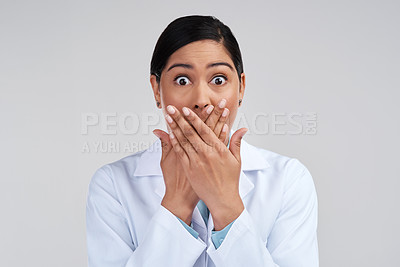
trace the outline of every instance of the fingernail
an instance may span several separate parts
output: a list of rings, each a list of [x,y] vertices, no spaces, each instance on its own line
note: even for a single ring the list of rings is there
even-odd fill
[[[173,121],[171,117],[167,114],[166,116],[165,116],[168,123],[172,123]]]
[[[175,113],[175,109],[170,105],[168,105],[167,108],[168,113],[173,114]]]
[[[174,139],[175,137],[173,133],[171,132],[169,135],[171,139]]]
[[[214,106],[210,105],[206,110],[207,115],[208,114],[211,114],[212,110],[213,112]]]
[[[229,109],[225,108],[222,114],[222,117],[226,117],[228,114],[228,110]]]
[[[225,107],[226,101],[225,99],[222,99],[219,104],[220,105],[218,105],[220,109],[221,107],[221,109]]]
[[[228,130],[228,125],[226,124],[224,124],[222,131],[225,132],[229,131]]]
[[[182,110],[185,116],[188,116],[190,113],[189,109],[185,107],[183,107]]]

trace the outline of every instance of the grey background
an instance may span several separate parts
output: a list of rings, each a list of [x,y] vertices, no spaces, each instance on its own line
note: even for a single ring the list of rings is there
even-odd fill
[[[154,1],[147,3],[132,1],[0,1],[0,56],[1,164],[0,205],[1,209],[0,232],[0,266],[86,266],[85,206],[88,183],[95,170],[102,165],[130,154],[126,152],[81,152],[84,142],[151,142],[157,139],[143,128],[138,134],[104,134],[100,124],[90,128],[88,134],[82,134],[81,115],[89,113],[101,114],[108,113],[160,114],[155,106],[149,81],[149,63],[156,40],[168,23],[177,17],[190,14],[213,14],[231,27],[241,46],[247,78],[247,88],[241,112],[250,118],[260,113],[317,112],[317,133],[312,135],[302,134],[260,134],[249,132],[245,139],[250,143],[288,156],[299,158],[311,171],[316,185],[319,201],[319,238],[320,262],[323,267],[353,267],[400,266],[399,252],[400,244],[399,183],[400,115],[399,100],[400,25],[398,1],[201,1],[190,3],[186,1]]]

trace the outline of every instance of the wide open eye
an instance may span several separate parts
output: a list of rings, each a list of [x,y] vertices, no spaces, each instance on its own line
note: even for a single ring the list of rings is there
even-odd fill
[[[217,76],[213,78],[211,82],[212,83],[216,85],[222,85],[226,83],[227,79],[225,76]]]
[[[174,80],[177,84],[182,86],[186,85],[190,83],[190,81],[187,77],[183,76],[179,76],[174,79]]]

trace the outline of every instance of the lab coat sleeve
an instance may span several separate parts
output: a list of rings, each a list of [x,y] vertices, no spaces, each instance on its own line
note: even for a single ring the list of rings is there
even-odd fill
[[[139,245],[133,243],[125,212],[116,192],[112,176],[103,167],[98,170],[92,178],[89,187],[86,210],[87,243],[88,249],[88,267],[114,267],[173,266],[193,266],[196,261],[206,247],[205,243],[199,239],[195,239],[182,225],[176,217],[169,211],[161,205],[149,222],[143,239]]]
[[[263,242],[259,233],[257,231],[254,222],[246,207],[233,224],[221,246],[217,249],[211,246],[207,250],[207,252],[217,267],[228,266],[252,266],[275,267],[319,267],[317,236],[317,197],[313,181],[311,175],[305,167],[296,160],[302,167],[295,179],[290,179],[291,181],[284,193],[280,212],[270,233],[266,242]]]

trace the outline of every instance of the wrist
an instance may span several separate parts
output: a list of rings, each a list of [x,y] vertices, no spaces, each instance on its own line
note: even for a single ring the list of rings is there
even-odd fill
[[[244,205],[240,197],[234,201],[230,202],[225,203],[227,204],[222,203],[210,210],[213,219],[215,231],[219,231],[223,229],[232,222],[240,216],[244,209]]]
[[[190,226],[192,218],[193,211],[195,207],[195,204],[194,206],[190,205],[184,205],[185,201],[182,201],[175,198],[171,198],[167,197],[164,196],[163,201],[162,199],[161,205],[167,209],[173,214],[179,218],[183,221],[188,225]]]

